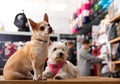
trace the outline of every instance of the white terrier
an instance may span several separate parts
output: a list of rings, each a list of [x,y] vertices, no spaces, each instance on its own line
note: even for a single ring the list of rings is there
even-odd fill
[[[48,53],[48,57],[47,66],[44,72],[43,71],[43,76],[47,78],[62,79],[67,79],[74,78],[78,77],[79,72],[78,69],[78,68],[68,61],[66,61],[67,55],[68,57],[67,47],[64,43],[58,42],[54,42],[49,46]]]

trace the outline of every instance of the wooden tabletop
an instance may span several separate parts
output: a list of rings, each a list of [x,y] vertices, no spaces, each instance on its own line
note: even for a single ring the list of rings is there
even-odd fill
[[[0,77],[1,81],[0,79],[0,84],[58,84],[56,83],[61,84],[75,84],[73,83],[78,84],[120,84],[120,78],[113,78],[99,77],[90,76],[84,77],[86,76],[80,76],[82,77],[72,79],[64,80],[59,80],[49,79],[45,81],[40,81],[26,80],[4,80],[4,79],[1,75]]]

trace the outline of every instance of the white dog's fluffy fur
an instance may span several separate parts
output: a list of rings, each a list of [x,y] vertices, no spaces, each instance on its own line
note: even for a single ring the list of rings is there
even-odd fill
[[[68,52],[66,51],[68,51],[67,47],[64,43],[58,42],[53,42],[50,46],[48,50],[48,59],[47,63],[49,64],[53,64],[64,63],[63,65],[57,73],[58,74],[53,74],[51,71],[50,67],[47,65],[47,66],[44,72],[43,71],[43,76],[47,78],[62,79],[69,79],[78,77],[79,72],[77,67],[73,65],[73,64],[66,60],[67,56],[68,56]]]

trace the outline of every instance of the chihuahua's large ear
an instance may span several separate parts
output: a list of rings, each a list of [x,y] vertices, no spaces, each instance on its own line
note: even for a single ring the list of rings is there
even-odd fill
[[[29,19],[28,19],[30,24],[33,30],[36,26],[36,24],[33,20]]]
[[[49,22],[48,16],[46,12],[44,15],[44,21]]]

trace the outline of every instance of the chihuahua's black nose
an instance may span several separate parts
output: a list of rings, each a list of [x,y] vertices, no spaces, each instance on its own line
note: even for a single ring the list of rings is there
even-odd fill
[[[60,52],[59,55],[61,57],[64,55],[62,54],[64,53]]]

